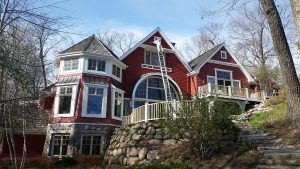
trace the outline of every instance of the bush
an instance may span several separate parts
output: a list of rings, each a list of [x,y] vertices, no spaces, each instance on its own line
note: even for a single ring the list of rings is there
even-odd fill
[[[126,167],[122,167],[119,169],[190,169],[192,168],[187,165],[183,163],[175,163],[165,164],[153,163],[151,164],[139,164],[131,166]]]
[[[74,166],[78,164],[78,161],[75,159],[71,157],[64,157],[60,160],[56,161],[55,166],[60,167],[67,167]]]
[[[229,118],[229,117],[234,111],[228,107],[224,108],[224,102],[217,100],[212,100],[202,99],[196,98],[193,102],[183,101],[181,103],[181,107],[177,113],[176,111],[176,118],[168,118],[165,122],[165,128],[166,132],[173,134],[178,134],[188,139],[188,143],[192,152],[201,158],[209,158],[216,154],[226,151],[228,145],[237,141],[238,131],[233,123]]]

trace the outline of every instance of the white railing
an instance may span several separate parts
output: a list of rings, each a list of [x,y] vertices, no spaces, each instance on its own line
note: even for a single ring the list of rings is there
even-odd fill
[[[253,100],[261,101],[265,99],[264,98],[263,92],[250,89],[246,88],[237,88],[229,86],[227,86],[213,85],[209,83],[209,84],[203,86],[199,86],[198,89],[198,97],[205,97],[211,95],[216,95],[220,97],[230,98],[234,99]]]

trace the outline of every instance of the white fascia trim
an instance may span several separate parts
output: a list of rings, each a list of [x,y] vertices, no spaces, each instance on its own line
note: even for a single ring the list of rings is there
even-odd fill
[[[122,69],[126,69],[128,66],[122,62],[122,61],[118,59],[113,56],[104,55],[100,55],[87,52],[83,52],[82,51],[78,52],[72,52],[64,54],[59,54],[57,57],[57,59],[71,57],[85,56],[89,56],[95,58],[104,59],[102,58],[106,59],[110,59],[118,63]]]
[[[185,67],[189,72],[192,71],[192,70],[188,64],[184,59],[183,61],[183,58],[179,51],[172,45],[170,41],[161,30],[159,27],[158,27],[135,45],[124,54],[120,57],[120,60],[122,60],[124,59],[131,53],[139,47],[141,47],[142,44],[157,32],[159,32],[159,33],[164,39],[174,52],[178,59],[182,62]]]
[[[212,63],[222,65],[234,67],[241,67],[237,64],[231,63],[221,61],[213,60],[209,60],[208,63]]]
[[[213,56],[218,52],[219,52],[222,47],[224,47],[234,60],[242,71],[247,78],[248,80],[248,82],[254,82],[254,80],[251,76],[250,74],[238,60],[235,56],[227,46],[224,42],[223,42],[221,46],[210,56],[208,58],[196,71],[198,74],[200,70],[208,61],[210,61]]]
[[[56,93],[54,105],[54,117],[73,117],[76,109],[75,105],[76,107],[77,96],[78,84],[73,85],[63,84],[59,86],[58,86],[56,90]],[[68,114],[59,114],[59,96],[60,86],[72,86],[72,94],[71,98],[70,113]]]
[[[124,91],[120,89],[115,87],[114,85],[112,88],[111,103],[111,107],[112,105],[111,109],[112,119],[113,119],[117,120],[122,121],[123,117],[123,108],[124,100],[123,102],[124,98]],[[118,117],[114,115],[114,110],[115,104],[114,99],[115,101],[115,92],[121,93],[122,100],[121,107],[121,117]]]
[[[148,45],[144,44],[143,43],[140,47],[150,51],[153,52],[157,52],[157,47],[155,46]],[[174,53],[174,51],[170,49],[166,48],[163,48],[163,51],[166,53]]]
[[[82,101],[82,109],[81,116],[83,117],[100,118],[106,118],[107,110],[107,102],[108,90],[108,86],[104,85],[92,84],[84,84],[83,98]],[[102,112],[99,116],[99,114],[87,114],[88,104],[88,87],[92,87],[91,86],[95,87],[99,87],[104,89],[103,92],[102,108]]]
[[[200,66],[197,70],[195,70],[198,74],[200,70],[213,56],[225,45],[224,41],[221,46],[213,53],[209,56],[205,62],[201,65]]]

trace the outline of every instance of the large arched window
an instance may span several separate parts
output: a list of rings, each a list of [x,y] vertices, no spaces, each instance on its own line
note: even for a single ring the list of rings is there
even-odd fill
[[[134,99],[134,108],[144,105],[146,103],[152,103],[159,102],[165,100],[165,92],[162,79],[158,76],[151,76],[146,78],[141,82],[140,82],[136,88],[134,95],[133,93]],[[179,96],[179,92],[178,91],[172,82],[170,80],[170,85],[172,94],[172,98],[178,100]]]

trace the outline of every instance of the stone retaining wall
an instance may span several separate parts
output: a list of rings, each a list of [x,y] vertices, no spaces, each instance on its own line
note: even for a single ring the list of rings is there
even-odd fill
[[[120,128],[116,128],[112,137],[111,136],[110,145],[106,152],[104,160],[106,164],[112,164],[131,165],[139,163],[147,163],[157,161],[159,162],[163,160],[161,150],[172,145],[181,145],[186,142],[178,136],[171,136],[167,134],[162,131],[162,121],[152,121],[150,122],[143,122],[132,125],[130,125]]]

